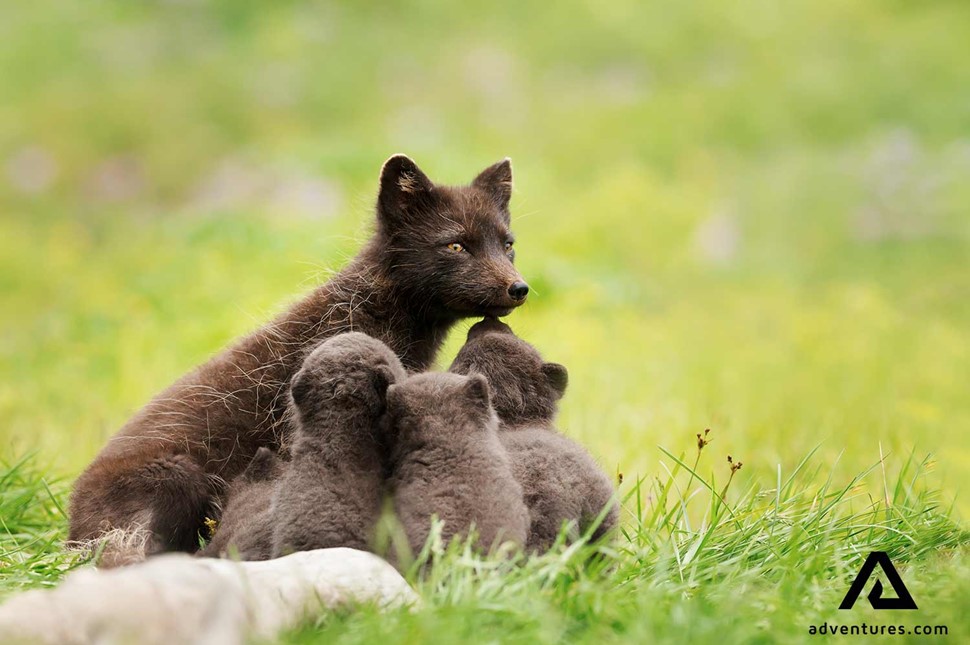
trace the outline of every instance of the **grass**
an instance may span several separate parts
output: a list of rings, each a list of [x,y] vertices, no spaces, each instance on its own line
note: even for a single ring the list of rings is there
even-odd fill
[[[459,183],[506,154],[513,158],[517,185],[512,204],[520,268],[534,289],[528,304],[508,319],[517,332],[571,371],[560,426],[624,480],[626,533],[595,567],[582,548],[514,566],[481,565],[453,553],[421,587],[427,609],[378,619],[367,611],[331,617],[292,639],[645,640],[803,640],[811,621],[895,622],[895,613],[835,609],[867,550],[889,550],[921,609],[898,620],[948,624],[952,636],[969,630],[959,602],[968,593],[965,530],[970,414],[965,372],[970,360],[970,227],[966,123],[970,122],[970,67],[960,65],[970,33],[970,5],[958,2],[714,2],[587,3],[495,2],[483,7],[431,1],[375,7],[349,2],[76,3],[41,0],[5,5],[0,23],[0,406],[0,594],[54,582],[75,562],[58,548],[69,483],[120,424],[154,393],[341,266],[368,232],[378,167],[391,152],[408,151],[434,179]],[[693,436],[711,427],[713,440],[694,465]],[[445,364],[462,341],[465,325],[451,335],[440,362]],[[720,500],[729,472],[727,454],[744,463]]]
[[[604,640],[687,642],[719,640],[781,642],[804,640],[811,625],[902,626],[912,639],[916,626],[944,626],[957,643],[970,635],[970,624],[964,615],[970,533],[956,523],[936,493],[922,486],[928,460],[900,459],[895,473],[885,459],[869,469],[881,473],[883,494],[872,498],[862,485],[867,472],[846,478],[810,453],[787,473],[779,467],[773,487],[761,487],[745,479],[737,461],[714,464],[715,452],[702,443],[691,458],[660,449],[664,456],[658,474],[621,485],[625,511],[622,534],[608,544],[560,544],[544,557],[483,559],[459,544],[430,543],[429,570],[418,561],[409,575],[425,602],[421,610],[382,612],[369,606],[348,608],[314,620],[283,638],[284,642],[457,642],[502,640],[508,642],[600,642]],[[62,506],[63,486],[50,486],[28,459],[6,468],[0,480],[5,534],[0,535],[5,589],[49,585],[81,561],[57,547],[67,525]],[[862,597],[850,613],[836,609],[867,554],[872,551],[887,551],[920,607],[919,613],[902,610],[872,611]],[[702,473],[709,467],[721,471],[723,484]]]
[[[64,551],[60,546],[66,536],[65,487],[63,480],[50,482],[38,470],[30,457],[25,457],[13,464],[0,463],[0,530],[0,578],[4,595],[17,589],[53,585],[68,571],[81,562],[76,554]]]

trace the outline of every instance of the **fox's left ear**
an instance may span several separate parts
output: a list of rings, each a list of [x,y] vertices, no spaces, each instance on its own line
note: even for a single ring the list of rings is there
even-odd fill
[[[564,395],[568,382],[568,372],[564,365],[556,363],[544,363],[541,368],[542,372],[550,386],[558,393],[560,398]]]
[[[487,192],[502,210],[507,210],[511,196],[513,183],[511,162],[510,158],[507,157],[501,161],[485,169],[473,181],[471,185]]]

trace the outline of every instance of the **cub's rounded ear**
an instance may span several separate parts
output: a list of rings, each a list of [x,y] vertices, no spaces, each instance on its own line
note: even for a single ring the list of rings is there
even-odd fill
[[[490,397],[490,391],[488,383],[485,377],[477,373],[473,373],[468,376],[467,381],[464,387],[465,392],[469,399],[484,410],[488,410],[491,404]]]
[[[541,368],[542,372],[550,386],[558,393],[560,398],[564,395],[568,382],[568,372],[564,365],[556,363],[544,363]]]
[[[379,216],[386,221],[393,221],[429,200],[434,184],[420,169],[413,160],[402,154],[395,154],[384,163],[381,171],[378,204]]]
[[[300,369],[292,379],[290,389],[291,396],[295,404],[300,407],[304,404],[311,388],[310,387],[309,379],[304,369]]]
[[[265,447],[260,447],[244,471],[242,475],[243,480],[254,482],[267,480],[274,476],[278,461],[276,453]]]
[[[385,395],[385,405],[387,412],[393,416],[398,416],[403,409],[403,398],[400,391],[400,384],[392,383],[387,387]]]
[[[396,382],[397,378],[390,366],[386,365],[377,365],[374,369],[373,376],[375,387],[379,395],[385,396],[390,386]]]
[[[507,210],[511,196],[513,183],[511,162],[510,158],[507,157],[501,161],[496,163],[482,171],[472,182],[472,186],[483,190],[488,193],[502,210]]]

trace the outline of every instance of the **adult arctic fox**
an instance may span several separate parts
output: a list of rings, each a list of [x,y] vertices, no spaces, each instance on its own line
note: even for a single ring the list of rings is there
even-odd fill
[[[452,325],[460,318],[486,315],[503,317],[525,301],[529,288],[514,267],[513,235],[510,229],[511,165],[508,158],[485,169],[466,187],[437,186],[406,155],[394,155],[381,170],[374,236],[343,270],[270,323],[238,341],[161,392],[124,425],[77,481],[71,498],[69,539],[81,543],[101,539],[104,543],[103,565],[120,564],[166,550],[195,551],[199,527],[218,507],[226,482],[241,473],[261,446],[276,450],[286,444],[292,428],[286,410],[289,383],[307,356],[321,341],[340,332],[361,331],[386,343],[410,372],[427,369]]]

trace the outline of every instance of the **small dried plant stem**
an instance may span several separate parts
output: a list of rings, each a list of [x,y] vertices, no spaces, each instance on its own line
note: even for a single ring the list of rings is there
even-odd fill
[[[691,474],[683,496],[687,499],[692,484],[696,476],[696,473],[702,451],[712,440],[708,438],[710,431],[708,427],[703,434],[699,433],[696,435],[697,439],[697,451],[694,463],[691,469]]]
[[[727,455],[727,460],[730,467],[730,471],[729,478],[718,497],[720,503],[715,508],[715,517],[719,515],[718,511],[722,505],[726,505],[726,495],[735,474],[744,464],[740,461],[734,461],[731,455]]]

